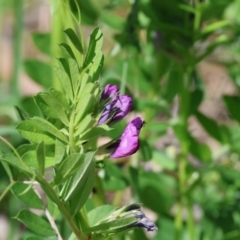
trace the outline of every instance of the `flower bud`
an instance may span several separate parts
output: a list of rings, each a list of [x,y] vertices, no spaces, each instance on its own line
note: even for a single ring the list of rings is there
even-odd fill
[[[118,86],[116,85],[107,84],[102,92],[101,96],[101,100],[107,100],[108,98],[116,96],[118,94],[119,90]]]
[[[102,114],[98,122],[98,125],[102,125],[103,124],[108,120],[110,120],[109,123],[110,124],[116,123],[117,122],[124,118],[129,112],[131,110],[132,104],[132,99],[130,96],[126,95],[115,96],[114,98],[111,102],[106,105]]]

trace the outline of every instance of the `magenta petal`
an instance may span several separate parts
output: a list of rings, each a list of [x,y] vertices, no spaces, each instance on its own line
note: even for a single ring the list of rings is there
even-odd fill
[[[120,139],[118,146],[116,148],[110,155],[111,158],[120,158],[128,156],[134,154],[139,148],[139,134],[144,122],[141,120],[142,119],[138,117],[136,118],[130,122],[128,124],[121,136]]]
[[[107,104],[98,122],[98,125],[104,124],[110,117],[112,117],[109,123],[110,124],[116,123],[117,122],[124,118],[129,112],[131,110],[132,104],[132,100],[130,96],[126,95],[122,95],[120,96],[116,96],[111,102]]]
[[[97,126],[98,124],[98,126],[103,124],[109,119],[111,112],[111,104],[107,104],[106,107],[105,107],[103,112],[99,120]]]
[[[119,90],[118,86],[116,85],[107,84],[102,92],[101,96],[101,100],[105,100],[118,94]]]
[[[113,111],[116,111],[111,121],[111,123],[116,122],[122,119],[128,114],[131,109],[132,105],[132,98],[130,96],[126,95],[122,95],[120,96],[116,97],[112,104],[112,107]]]

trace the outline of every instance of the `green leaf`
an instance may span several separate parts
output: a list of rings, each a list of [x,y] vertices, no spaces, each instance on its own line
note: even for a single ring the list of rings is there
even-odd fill
[[[47,206],[50,213],[54,220],[56,220],[61,214],[61,213],[57,205],[48,197],[47,200]]]
[[[15,196],[21,201],[28,206],[32,208],[39,209],[44,209],[44,205],[42,201],[36,192],[31,188],[29,188],[29,185],[21,182],[15,182],[12,187],[11,189]],[[28,189],[26,192],[24,191],[27,189]]]
[[[45,165],[45,149],[44,142],[41,142],[37,147],[36,152],[38,165],[40,174],[43,176],[44,175]]]
[[[55,232],[47,221],[35,214],[27,210],[21,210],[16,217],[16,218],[34,232],[42,236],[51,236],[55,235]]]
[[[103,68],[104,62],[104,54],[103,56],[102,52],[99,52],[94,60],[94,61],[89,69],[88,73],[89,75],[92,79],[92,81],[95,81],[99,79],[101,72]]]
[[[22,136],[30,141],[35,143],[39,143],[42,141],[44,141],[46,145],[54,144],[54,137],[50,135],[40,126],[35,122],[31,120],[26,120],[22,122],[16,127],[16,128]]]
[[[28,173],[33,174],[33,171],[27,166],[11,153],[6,153],[8,154],[4,154],[0,155],[0,161],[1,161],[5,162],[14,167],[20,170]]]
[[[23,160],[26,165],[35,169],[39,169],[40,172],[39,165],[39,164],[37,156],[37,152],[35,150],[31,150],[31,151],[26,152],[22,157]],[[44,165],[45,168],[51,167],[55,165],[55,160],[53,156],[45,156],[45,160]],[[42,165],[41,168],[43,167]]]
[[[90,140],[98,136],[102,135],[107,132],[111,130],[111,129],[108,125],[104,124],[93,128],[88,131],[82,136],[80,137],[80,141],[85,141]]]
[[[56,137],[55,146],[55,164],[57,164],[61,162],[65,154],[66,144],[61,141],[57,138]]]
[[[85,116],[80,122],[77,126],[75,133],[74,131],[74,136],[77,137],[88,130],[88,129],[92,127],[95,122],[94,118],[93,120],[90,113],[89,115]]]
[[[90,114],[94,106],[95,102],[95,98],[92,94],[86,93],[86,94],[82,96],[78,103],[77,107],[76,108],[76,114],[74,122],[75,125],[77,125],[79,121],[85,117],[89,112]]]
[[[60,184],[69,178],[78,170],[79,166],[81,166],[81,162],[83,162],[84,155],[78,153],[74,153],[66,158],[64,161],[62,161],[58,168],[56,172],[56,175],[54,179],[54,183],[57,185]]]
[[[51,88],[50,87],[49,92],[60,104],[66,111],[69,111],[70,109],[70,107],[66,98],[66,97],[63,92],[57,90],[53,88]]]
[[[94,62],[95,62],[96,59],[98,55],[101,51],[102,46],[103,42],[103,35],[100,29],[99,28],[95,28],[92,33],[90,37],[90,41],[89,44],[88,49],[84,63],[84,67],[86,67],[90,64]]]
[[[76,58],[71,48],[68,44],[64,43],[61,43],[60,45],[66,54],[68,58],[72,58],[73,59],[77,62]]]
[[[34,117],[34,118],[21,122],[16,128],[20,133],[23,137],[35,143],[39,143],[43,141],[47,145],[54,144],[55,142],[55,138],[58,138],[66,143],[68,143],[67,139],[56,127],[46,120],[42,118],[38,117]]]
[[[34,97],[35,103],[36,103],[38,107],[41,111],[44,116],[51,118],[57,119],[58,117],[57,113],[56,112],[55,110],[50,107],[49,106],[43,99],[39,94],[35,96]]]
[[[207,132],[214,138],[218,141],[223,142],[224,142],[224,138],[225,139],[223,135],[226,132],[222,130],[221,126],[220,126],[213,120],[202,114],[201,112],[197,111],[196,114],[196,116],[199,121]]]
[[[93,170],[94,163],[93,159],[94,159],[95,152],[87,152],[85,155],[84,159],[81,163],[78,170],[73,178],[70,186],[64,199],[66,201],[76,196],[77,193],[78,195],[80,191],[83,187],[83,186],[86,182],[85,180],[92,176],[91,175],[95,176],[94,169]]]
[[[82,55],[83,53],[83,48],[82,44],[79,39],[79,38],[76,34],[73,29],[69,28],[64,31],[74,46]]]
[[[37,144],[22,144],[24,145],[20,145],[17,149],[17,151],[19,154],[21,156],[27,152],[33,150],[35,150],[37,146]]]
[[[33,59],[31,60],[25,60],[24,63],[24,68],[27,74],[35,81],[41,85],[46,88],[48,88],[52,86],[52,72],[51,67],[47,64],[38,60]]]
[[[53,118],[58,118],[67,126],[69,125],[69,121],[67,116],[65,112],[63,107],[57,99],[49,93],[47,92],[43,92],[45,93],[39,93],[37,96],[39,97],[37,98],[36,99],[37,102],[39,98],[41,98],[51,110],[52,113],[55,113],[53,114],[51,114],[50,117],[57,116]],[[42,109],[41,104],[40,107],[41,111]],[[43,111],[44,113],[44,108]],[[45,109],[45,106],[44,107]]]
[[[76,95],[78,90],[79,82],[80,78],[79,80],[79,70],[78,65],[76,61],[77,60],[72,59],[68,59],[69,68],[70,72],[70,76],[71,80],[74,93]]]
[[[50,33],[38,33],[36,32],[32,34],[33,40],[36,46],[37,46],[39,50],[48,55],[50,55],[50,43],[51,45]]]
[[[88,215],[90,226],[92,226],[96,225],[101,221],[105,219],[112,213],[116,210],[115,209],[113,206],[109,205],[104,205],[93,209],[93,210],[88,213]]]
[[[71,211],[72,215],[75,216],[83,206],[86,202],[90,195],[94,186],[95,178],[95,163],[92,161],[89,166],[87,173],[83,176],[77,187],[75,191],[78,195],[70,199],[70,203]],[[73,180],[73,181],[78,178],[80,181],[78,174],[79,173],[81,176],[80,170],[77,174]]]
[[[57,76],[60,81],[61,84],[64,91],[67,95],[70,100],[73,101],[73,91],[71,81],[69,76],[68,73],[67,73],[61,63],[60,66],[61,67],[55,67],[55,72]]]
[[[123,231],[130,227],[133,224],[137,222],[137,221],[136,217],[126,217],[124,218],[120,218],[115,220],[109,221],[111,222],[102,223],[96,226],[90,228],[85,232],[92,232],[107,233],[115,233],[119,231]]]
[[[240,123],[240,113],[239,109],[240,103],[240,97],[238,96],[224,96],[224,101],[226,105],[228,110],[233,118]]]

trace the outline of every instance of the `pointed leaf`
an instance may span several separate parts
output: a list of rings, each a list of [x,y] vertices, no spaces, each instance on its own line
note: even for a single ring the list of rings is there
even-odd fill
[[[59,118],[64,124],[68,126],[69,125],[69,121],[67,116],[63,108],[63,107],[58,100],[53,97],[50,93],[44,92],[42,93],[40,93],[36,96],[39,96],[48,106],[52,111],[53,113],[54,111],[55,116],[58,116],[55,118]]]
[[[74,29],[69,28],[64,31],[72,43],[78,51],[82,54],[83,54],[83,49],[82,44],[79,39],[79,38],[73,30]]]
[[[55,164],[57,164],[61,162],[64,156],[65,152],[66,144],[61,141],[57,138],[55,142]]]
[[[55,67],[55,72],[57,76],[61,83],[63,89],[67,95],[70,100],[73,101],[73,93],[72,88],[71,81],[69,76],[62,65],[59,66],[61,67]]]
[[[104,206],[100,206],[96,208],[95,208],[88,213],[89,223],[90,221],[90,226],[92,226],[96,225],[101,221],[107,218],[110,214],[114,212],[115,209],[116,208],[110,205],[102,205]]]
[[[68,60],[70,75],[71,80],[74,93],[76,95],[78,90],[79,80],[79,70],[76,60],[72,59],[68,59]]]
[[[93,128],[88,131],[82,136],[80,138],[81,141],[85,141],[90,140],[98,136],[102,135],[107,132],[111,130],[111,129],[108,125],[104,124]]]
[[[92,109],[95,103],[95,98],[92,94],[86,93],[87,94],[83,95],[79,101],[79,103],[76,108],[76,114],[74,124],[77,125],[81,119],[83,119],[86,115],[92,111]]]
[[[64,161],[62,161],[58,168],[56,172],[56,175],[54,179],[54,183],[57,185],[63,182],[72,176],[78,169],[81,165],[83,161],[84,157],[84,155],[78,153],[74,153],[66,158]]]
[[[95,28],[92,33],[90,37],[90,40],[88,49],[86,57],[84,63],[84,67],[85,67],[94,62],[97,56],[101,50],[103,42],[103,35],[99,28]]]
[[[32,142],[37,143],[41,143],[39,142],[44,141],[46,145],[49,145],[54,143],[54,137],[50,135],[40,126],[35,122],[31,120],[26,120],[22,122],[16,127],[16,128],[22,136],[22,137],[27,139]]]
[[[65,202],[66,201],[73,198],[74,197],[79,193],[79,189],[83,189],[82,188],[85,183],[85,181],[92,173],[92,165],[95,152],[87,152],[85,155],[84,159],[81,163],[77,172],[74,176],[68,191],[67,192],[66,196],[64,198]]]
[[[35,214],[27,210],[24,210],[20,211],[16,217],[16,218],[34,232],[42,236],[51,236],[55,235],[55,232],[47,221]]]
[[[42,97],[39,94],[35,96],[34,97],[35,102],[41,111],[43,115],[50,118],[54,118],[57,119],[58,117],[57,113],[55,113],[57,112],[53,110],[55,109],[53,109],[44,101]]]
[[[88,130],[88,128],[92,127],[95,121],[96,120],[93,120],[90,114],[88,115],[81,120],[78,125],[74,134],[75,137],[77,137],[83,133],[87,130]]]
[[[70,109],[68,102],[65,95],[64,94],[64,93],[53,88],[50,88],[49,92],[61,105],[66,111],[69,111]]]
[[[22,156],[22,158],[23,160],[26,165],[35,169],[39,169],[39,163],[37,158],[37,154],[36,150],[32,150],[27,152]],[[45,156],[45,160],[44,167],[46,168],[51,167],[55,165],[55,160],[53,156]]]
[[[129,229],[131,225],[137,222],[137,221],[136,217],[131,216],[131,217],[120,218],[109,222],[102,223],[93,227],[90,228],[85,231],[86,232],[91,232],[108,233],[113,233],[119,231],[117,230],[121,231],[126,230],[128,227]]]
[[[94,186],[95,178],[95,163],[93,162],[91,162],[88,169],[87,173],[82,179],[81,183],[79,183],[76,193],[79,194],[70,200],[70,204],[72,216],[75,216],[79,211],[85,203],[89,197],[89,196],[91,193]]]
[[[75,56],[71,48],[68,44],[64,43],[61,43],[60,45],[64,51],[67,55],[68,58],[76,59],[74,60],[77,61]]]
[[[31,188],[29,188],[29,185],[21,182],[15,182],[11,189],[15,196],[21,201],[28,206],[32,208],[39,209],[44,209],[44,205],[42,201],[36,192]],[[28,190],[25,192],[26,188]]]
[[[63,141],[67,143],[68,143],[68,140],[67,139],[56,127],[46,120],[42,118],[38,117],[33,117],[32,120],[33,121],[39,125],[37,126],[41,126],[44,130],[45,131],[49,133]]]
[[[22,162],[14,155],[12,153],[8,153],[6,154],[0,155],[0,161],[6,162],[8,164],[20,170],[28,173],[33,174],[33,171],[27,166]]]
[[[44,142],[41,142],[37,147],[36,151],[38,164],[40,174],[43,175],[44,175],[45,165],[45,149]]]

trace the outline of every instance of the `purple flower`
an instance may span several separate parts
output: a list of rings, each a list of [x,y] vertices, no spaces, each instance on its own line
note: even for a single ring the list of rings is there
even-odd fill
[[[115,148],[115,149],[110,155],[111,158],[120,158],[128,156],[134,154],[139,148],[139,134],[142,127],[144,123],[140,117],[138,117],[129,122],[127,126],[123,132],[120,138],[114,143],[107,148],[110,149]]]
[[[102,114],[98,122],[98,125],[100,125],[104,124],[107,120],[111,118],[111,119],[108,124],[112,124],[117,122],[118,121],[119,121],[125,117],[131,109],[132,105],[132,100],[130,96],[126,95],[119,95],[121,96],[116,96],[111,102],[106,105]]]
[[[102,92],[101,96],[101,100],[105,100],[111,97],[113,97],[117,95],[119,91],[119,89],[117,85],[115,85],[107,84]]]

